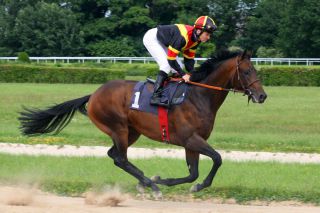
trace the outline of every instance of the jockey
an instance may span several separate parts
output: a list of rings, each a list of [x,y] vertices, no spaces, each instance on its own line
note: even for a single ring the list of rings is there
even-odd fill
[[[188,82],[190,78],[190,74],[184,72],[183,69],[183,65],[178,58],[178,54],[182,52],[184,59],[184,64],[186,69],[189,73],[194,70],[194,60],[196,49],[201,42],[205,42],[209,40],[211,35],[217,28],[213,19],[208,16],[200,16],[195,22],[194,26],[184,25],[185,24],[164,25],[148,30],[144,36],[143,42],[148,51],[156,61],[159,66],[160,71],[154,85],[154,91],[151,99],[150,104],[155,105],[168,106],[168,103],[161,102],[161,94],[164,82],[167,78],[170,71],[175,75],[181,76],[185,82]]]

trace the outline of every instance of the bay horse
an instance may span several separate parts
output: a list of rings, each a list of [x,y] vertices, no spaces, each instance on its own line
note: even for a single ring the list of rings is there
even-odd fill
[[[50,133],[58,133],[69,123],[76,111],[86,114],[97,127],[112,138],[113,145],[108,152],[108,156],[113,159],[115,165],[119,167],[140,181],[137,186],[144,187],[151,187],[154,194],[162,195],[157,184],[171,186],[195,181],[198,177],[199,154],[207,156],[212,159],[213,163],[211,170],[202,183],[194,185],[191,189],[193,193],[210,186],[222,161],[221,155],[206,142],[212,132],[217,111],[223,103],[228,93],[228,89],[240,90],[248,96],[248,100],[257,103],[263,103],[267,97],[257,76],[257,72],[250,60],[252,54],[247,51],[224,51],[207,60],[199,67],[198,71],[193,73],[191,79],[196,79],[202,84],[221,87],[226,89],[220,91],[191,85],[186,99],[181,105],[173,106],[168,112],[170,143],[185,148],[186,160],[189,171],[188,177],[163,179],[158,176],[154,178],[147,178],[142,171],[128,161],[127,152],[128,147],[135,143],[141,134],[155,141],[162,141],[157,115],[129,109],[131,98],[136,81],[116,80],[107,82],[98,89],[93,94],[52,106],[44,110],[36,109],[24,109],[19,118],[21,124],[20,128],[23,134],[28,136]]]

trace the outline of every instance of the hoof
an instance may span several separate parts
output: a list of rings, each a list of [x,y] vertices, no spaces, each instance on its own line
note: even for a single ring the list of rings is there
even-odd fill
[[[136,187],[137,191],[142,194],[144,194],[144,193],[145,189],[144,191],[145,187],[140,183],[138,183]]]
[[[199,184],[197,184],[195,185],[190,188],[190,192],[197,192],[201,190],[201,185]]]
[[[156,183],[160,180],[160,176],[152,176],[150,179],[155,183]]]
[[[163,196],[162,198],[162,192],[160,191],[153,191],[153,193],[152,194],[155,200],[162,200]]]

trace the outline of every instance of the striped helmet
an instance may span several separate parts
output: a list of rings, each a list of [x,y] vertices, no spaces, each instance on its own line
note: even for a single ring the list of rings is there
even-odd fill
[[[215,23],[212,18],[211,18],[208,16],[200,16],[195,22],[194,26],[196,29],[200,29],[207,32],[211,34],[217,29],[217,27]]]

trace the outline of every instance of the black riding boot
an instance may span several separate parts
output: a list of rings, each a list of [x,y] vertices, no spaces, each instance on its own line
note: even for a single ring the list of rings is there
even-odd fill
[[[169,103],[167,102],[161,102],[161,93],[163,88],[163,84],[165,80],[166,80],[168,76],[165,72],[162,71],[161,70],[157,76],[156,82],[154,84],[154,91],[150,101],[151,106],[152,105],[158,105],[168,107]]]

